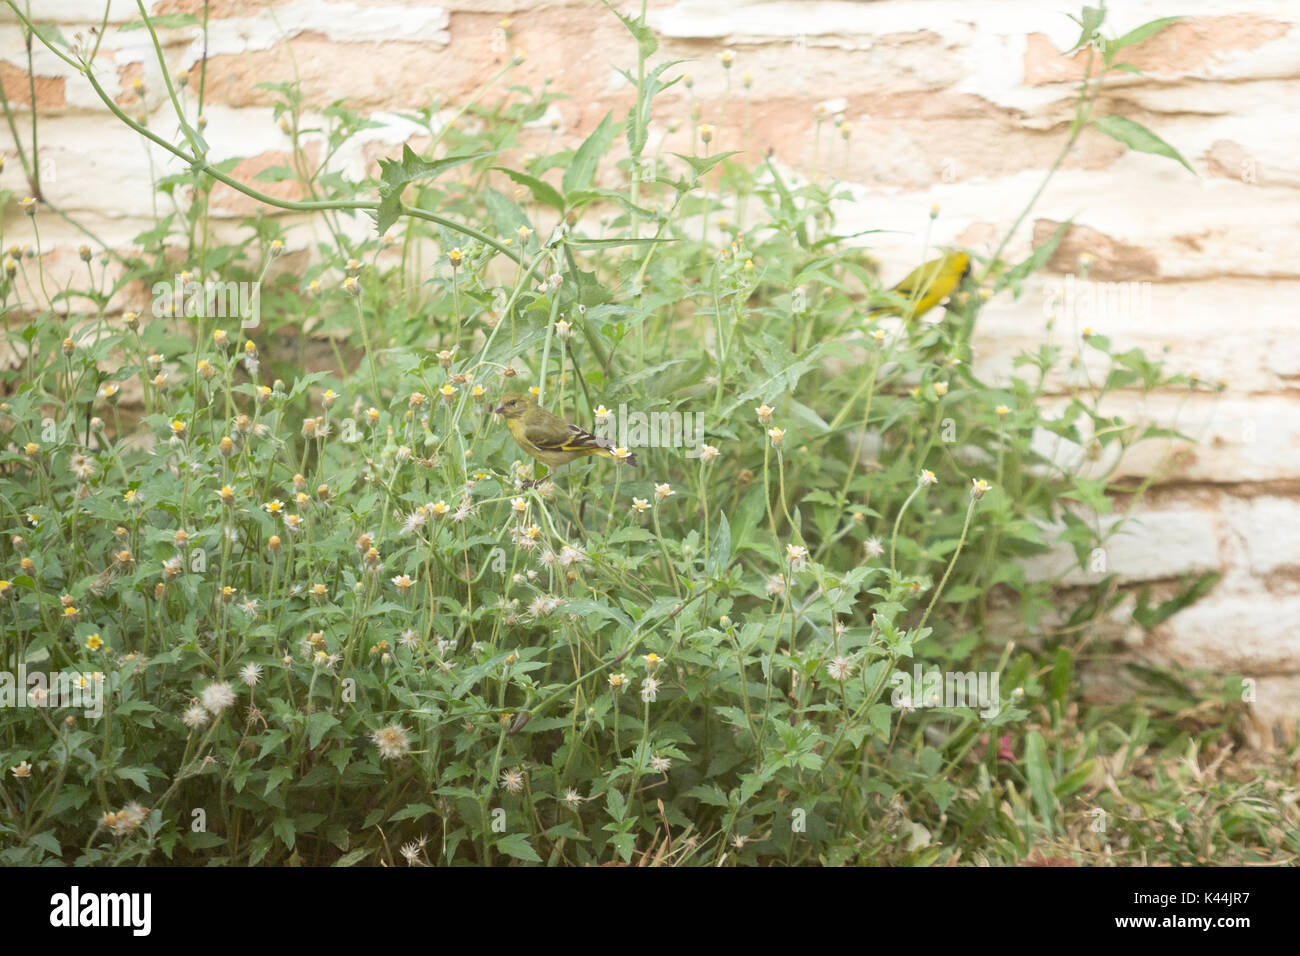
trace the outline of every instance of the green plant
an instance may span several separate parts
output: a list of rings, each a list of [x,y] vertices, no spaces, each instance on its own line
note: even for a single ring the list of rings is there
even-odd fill
[[[770,161],[750,166],[699,130],[692,153],[648,155],[647,127],[676,63],[660,63],[645,18],[620,17],[637,45],[636,102],[623,128],[609,115],[581,145],[513,163],[523,132],[558,94],[502,87],[510,63],[448,120],[435,104],[407,117],[429,130],[430,148],[382,162],[376,179],[353,183],[328,169],[328,157],[369,122],[339,102],[311,116],[295,81],[266,86],[293,144],[291,163],[259,178],[298,183],[303,201],[274,200],[204,158],[202,77],[172,78],[150,17],[130,26],[151,32],[181,132],[174,141],[129,117],[95,82],[92,58],[8,3],[34,37],[86,75],[112,113],[186,166],[154,182],[167,211],[118,266],[86,249],[86,285],[52,289],[38,256],[12,255],[0,298],[21,368],[6,373],[0,564],[0,626],[10,667],[80,673],[105,691],[99,720],[33,707],[0,711],[4,861],[38,863],[597,863],[889,863],[1014,862],[1045,846],[1092,859],[1103,852],[1089,812],[1158,814],[1167,780],[1121,805],[1098,783],[1101,763],[1155,741],[1181,753],[1186,739],[1142,709],[1176,714],[1211,694],[1161,674],[1143,678],[1162,695],[1128,709],[1079,711],[1073,668],[1120,593],[1112,575],[1070,592],[1026,577],[1021,559],[1046,552],[1059,523],[1082,563],[1125,523],[1101,524],[1122,491],[1131,509],[1144,491],[1111,480],[1118,457],[1136,443],[1178,437],[1104,415],[1102,401],[1117,389],[1203,388],[1095,335],[1044,344],[1005,387],[983,384],[970,369],[969,336],[987,296],[1016,293],[1055,253],[1065,227],[1023,263],[987,260],[937,323],[868,323],[864,315],[882,290],[870,255],[835,232],[835,185],[791,181]],[[534,386],[552,411],[590,424],[616,408],[704,415],[708,442],[688,458],[677,448],[644,448],[637,472],[605,462],[570,470],[536,487],[490,407],[504,387]],[[316,214],[327,234],[299,274],[284,266],[281,224],[258,215],[238,244],[215,239],[208,201],[217,183],[279,208]],[[886,691],[909,662],[1001,675],[993,712],[895,699]],[[1050,373],[1087,352],[1101,357],[1105,374],[1051,419],[1040,408]],[[1087,467],[1069,468],[1030,447],[1036,429],[1086,450]],[[1091,119],[1102,81],[1089,72],[1062,158]],[[208,279],[257,289],[235,314],[219,314]],[[1297,849],[1227,800],[1233,831]],[[156,291],[149,313],[112,311],[134,282]],[[1110,118],[1102,130],[1154,152],[1152,135]],[[377,232],[355,243],[341,218],[371,215]],[[1200,743],[1228,738],[1237,712],[1226,707]],[[1102,13],[1084,11],[1080,48],[1096,46]],[[1160,26],[1106,44],[1102,63]],[[626,190],[599,185],[610,164],[626,173]]]

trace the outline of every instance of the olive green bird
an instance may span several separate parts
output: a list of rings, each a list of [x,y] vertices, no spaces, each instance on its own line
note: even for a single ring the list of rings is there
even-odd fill
[[[971,268],[970,255],[963,251],[954,251],[918,266],[888,292],[897,300],[873,309],[869,314],[872,319],[887,315],[894,315],[909,319],[920,318],[954,292]]]
[[[614,459],[635,466],[638,462],[634,453],[616,459],[614,443],[566,421],[539,406],[531,394],[512,392],[503,395],[494,411],[503,416],[513,439],[520,449],[549,468],[554,469],[582,457],[596,456]]]

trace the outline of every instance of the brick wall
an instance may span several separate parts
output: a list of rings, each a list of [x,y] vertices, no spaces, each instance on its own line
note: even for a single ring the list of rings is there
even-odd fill
[[[1225,574],[1212,593],[1144,639],[1151,655],[1256,677],[1260,717],[1300,716],[1300,351],[1297,343],[1300,229],[1300,4],[1281,0],[1151,2],[1122,0],[1111,5],[1113,34],[1176,12],[1187,19],[1128,52],[1145,75],[1114,80],[1098,109],[1148,124],[1186,156],[1196,175],[1165,159],[1132,152],[1094,131],[1085,134],[1008,252],[1018,259],[1066,218],[1077,224],[1047,275],[1017,300],[1001,296],[986,308],[975,345],[981,374],[1004,375],[1015,352],[1041,341],[1048,304],[1085,251],[1094,258],[1093,281],[1150,283],[1126,310],[1087,321],[1118,345],[1165,353],[1172,368],[1229,382],[1225,394],[1157,395],[1140,410],[1120,396],[1114,407],[1157,422],[1173,422],[1202,440],[1152,493],[1139,527],[1116,542],[1107,559],[1126,581],[1168,585],[1186,572],[1220,568]],[[719,126],[718,148],[767,150],[788,168],[813,172],[815,110],[851,123],[848,144],[825,123],[816,155],[819,172],[853,183],[854,201],[840,209],[842,232],[873,228],[899,231],[871,240],[886,276],[898,276],[917,260],[931,204],[942,204],[932,238],[988,253],[1032,193],[1064,140],[1083,58],[1059,55],[1078,37],[1070,4],[1041,0],[884,0],[880,2],[654,2],[649,6],[662,57],[687,58],[704,120]],[[440,7],[408,0],[275,0],[273,17],[263,0],[212,0],[206,133],[216,160],[245,156],[241,177],[282,161],[287,145],[258,82],[292,79],[290,48],[309,104],[318,108],[343,97],[384,124],[339,154],[334,166],[356,177],[412,134],[396,111],[466,98],[503,60],[499,20],[512,17],[515,44],[527,52],[520,79],[534,85],[548,77],[570,97],[553,107],[559,136],[578,140],[609,110],[626,111],[632,92],[613,68],[629,64],[633,48],[621,25],[594,0],[521,5],[505,0],[456,0]],[[142,143],[98,105],[90,88],[51,55],[37,51],[35,97],[42,111],[41,158],[46,195],[110,244],[124,245],[149,222],[153,203]],[[167,110],[146,32],[110,28],[99,59],[103,85],[137,111],[130,84],[142,77],[151,116],[165,126]],[[11,15],[0,14],[0,75],[24,129],[30,100],[22,42]],[[33,13],[70,36],[100,19],[101,0],[32,0]],[[679,85],[658,106],[658,132],[676,149],[691,127],[687,91]],[[41,234],[51,270],[72,267],[81,235],[49,216]],[[172,69],[193,67],[202,51],[194,28],[163,33]],[[1122,472],[1144,474],[1169,449],[1159,444],[1130,457]],[[5,188],[24,189],[7,130],[2,130]],[[10,208],[5,215],[5,243],[30,241],[26,218]],[[147,0],[151,13],[202,12],[202,0]],[[230,194],[219,208],[228,221],[249,211],[248,201]],[[136,18],[134,1],[114,0],[110,18],[115,25]],[[723,48],[735,51],[730,74],[718,62]],[[1076,323],[1062,320],[1055,334],[1070,334]]]

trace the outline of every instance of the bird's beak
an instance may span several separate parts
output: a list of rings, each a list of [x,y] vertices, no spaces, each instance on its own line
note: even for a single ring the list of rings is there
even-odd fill
[[[493,409],[494,413],[499,415],[504,414],[504,405],[499,404]]]

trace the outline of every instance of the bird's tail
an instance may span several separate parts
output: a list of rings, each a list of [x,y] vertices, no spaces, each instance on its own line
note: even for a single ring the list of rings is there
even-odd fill
[[[617,459],[614,453],[617,449],[615,442],[606,437],[598,436],[587,431],[574,428],[578,432],[577,439],[573,442],[573,446],[582,448],[589,454],[593,454],[614,459],[635,467],[637,463],[637,456],[633,453],[629,453],[625,458]]]

